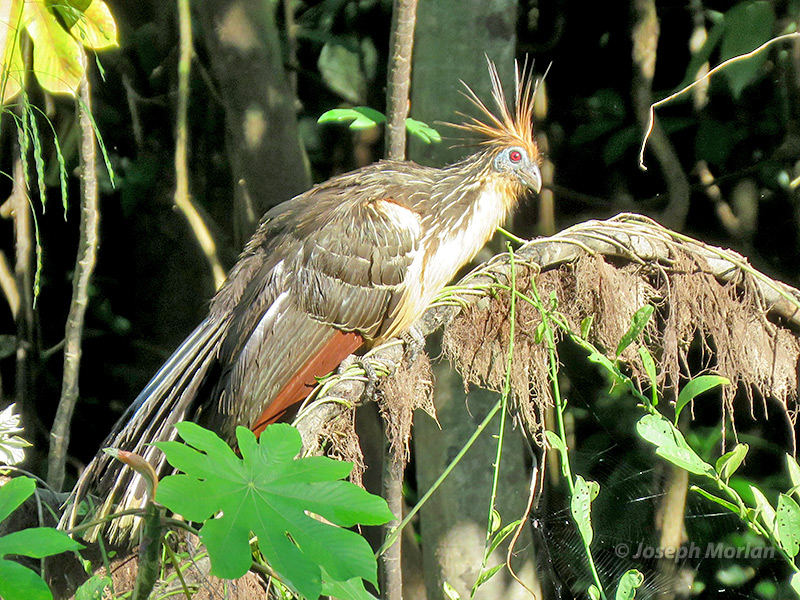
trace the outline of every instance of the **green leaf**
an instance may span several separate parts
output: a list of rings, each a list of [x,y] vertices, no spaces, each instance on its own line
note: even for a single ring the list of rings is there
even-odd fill
[[[702,460],[688,445],[680,431],[661,415],[648,414],[642,417],[636,425],[637,432],[642,438],[656,446],[656,453],[663,458],[683,469],[695,474],[714,477],[714,468]]]
[[[14,562],[0,559],[0,598],[7,600],[52,600],[53,596],[45,582],[33,571]]]
[[[584,544],[587,548],[591,545],[593,538],[593,532],[591,522],[591,502],[596,498],[599,493],[599,483],[592,481],[586,481],[582,476],[578,475],[575,482],[574,491],[570,503],[570,508],[572,516],[575,521]]]
[[[493,507],[490,514],[491,515],[490,522],[490,533],[493,534],[500,528],[502,521],[501,516],[498,511]]]
[[[675,422],[677,423],[678,419],[683,408],[692,400],[697,396],[720,385],[727,385],[731,382],[725,377],[713,375],[702,375],[694,378],[687,382],[679,394],[675,409]]]
[[[591,584],[587,590],[588,593],[591,600],[601,600],[601,595],[600,591],[595,584]]]
[[[568,458],[566,443],[554,432],[550,430],[545,430],[545,437],[548,443],[559,452],[562,472],[565,477],[567,476],[566,466]]]
[[[323,595],[332,597],[338,600],[377,600],[376,597],[367,591],[361,578],[354,578],[345,582],[333,581],[328,583],[327,575],[323,568]]]
[[[775,520],[775,535],[780,545],[786,552],[789,556],[794,557],[800,552],[800,507],[795,500],[785,494],[780,494],[779,497]]]
[[[690,489],[698,493],[703,496],[709,500],[718,504],[724,507],[730,511],[737,514],[739,513],[739,508],[734,504],[726,500],[708,492],[702,488],[694,485]]]
[[[800,597],[800,572],[795,572],[792,576],[790,580],[790,584],[797,597]]]
[[[739,443],[730,451],[724,454],[717,460],[715,466],[717,472],[726,482],[736,470],[740,467],[746,456],[749,450],[749,445],[745,444]]]
[[[499,545],[519,526],[522,521],[519,519],[507,525],[495,535],[489,547],[486,552],[486,556],[490,556]]]
[[[637,350],[650,383],[651,393],[651,401],[654,408],[658,405],[658,397],[657,374],[655,363],[651,353],[646,346],[639,346]]]
[[[616,356],[619,357],[622,353],[643,331],[650,319],[654,311],[653,305],[645,305],[635,312],[631,320],[631,324],[629,328],[619,341],[616,351]]]
[[[774,533],[775,529],[775,519],[776,515],[774,510],[769,502],[762,492],[756,487],[750,484],[750,489],[754,497],[757,511],[757,516],[761,516],[762,521],[769,533]]]
[[[92,0],[86,8],[79,12],[75,21],[69,28],[71,34],[86,47],[96,50],[105,49],[118,46],[117,29],[116,23],[106,3],[101,0]]]
[[[349,126],[350,129],[358,130],[371,128],[386,121],[386,117],[378,111],[368,107],[355,107],[353,108],[334,109],[324,112],[318,119],[317,123],[349,121],[352,120]]]
[[[15,97],[21,90],[25,72],[25,67],[20,46],[21,33],[24,26],[23,13],[24,2],[20,0],[11,0],[0,5],[0,21],[4,26],[0,28],[0,49],[3,53],[2,58],[2,103],[6,104]]]
[[[432,127],[421,121],[409,118],[406,118],[406,128],[409,134],[414,135],[422,141],[427,144],[434,142],[441,142],[442,138],[440,133]]]
[[[443,583],[443,590],[448,599],[453,600],[461,600],[460,595],[454,587],[445,580]]]
[[[770,39],[772,35],[775,17],[772,3],[762,0],[737,3],[725,13],[725,28],[720,49],[720,60],[724,61],[733,57],[752,51]],[[768,55],[763,52],[748,59],[729,65],[722,70],[733,94],[737,99],[745,87],[755,79]]]
[[[75,600],[103,600],[106,590],[110,590],[112,585],[111,579],[107,576],[101,577],[95,574],[81,585],[75,592]]]
[[[473,586],[473,590],[477,590],[481,585],[490,579],[498,572],[505,567],[505,562],[500,563],[482,572]]]
[[[587,339],[593,323],[594,315],[589,315],[581,321],[580,330],[580,335],[583,340]]]
[[[616,365],[607,357],[603,354],[597,351],[593,351],[586,357],[589,361],[600,365],[607,373],[613,377],[615,383],[618,383],[620,378]]]
[[[642,573],[635,569],[630,569],[624,573],[620,579],[615,595],[615,600],[631,600],[635,597],[636,591],[642,584],[644,580],[644,577]]]
[[[183,447],[176,442],[156,443],[171,463],[184,471],[185,475],[168,476],[159,484],[156,499],[173,511],[197,521],[207,520],[201,530],[201,539],[208,549],[214,574],[230,580],[242,576],[250,567],[250,531],[257,535],[260,550],[283,581],[307,598],[317,598],[322,592],[322,569],[326,573],[328,585],[343,584],[357,577],[376,584],[377,566],[370,547],[361,536],[345,528],[359,524],[376,525],[385,523],[393,518],[385,501],[342,479],[349,474],[353,464],[320,457],[294,459],[303,447],[298,431],[287,424],[270,425],[257,439],[251,431],[239,426],[236,433],[241,459],[216,435],[192,422],[176,424],[181,437],[194,448]],[[323,523],[309,515],[306,511],[322,517],[338,527]]]
[[[792,485],[792,492],[796,494],[800,499],[800,468],[795,458],[791,455],[787,453],[786,458],[787,465]]]
[[[15,510],[29,497],[34,493],[36,486],[34,479],[26,477],[14,477],[0,488],[0,523],[4,520]]]
[[[42,87],[50,93],[64,93],[74,96],[85,71],[85,54],[80,44],[65,30],[43,2],[24,2],[24,11],[26,28],[33,42],[33,71]]]
[[[318,60],[318,68],[323,79],[330,89],[351,103],[358,103],[363,101],[366,84],[364,75],[362,71],[359,53],[351,48],[353,44],[347,44],[348,39],[344,39],[326,43],[321,50]]]
[[[62,532],[50,527],[33,527],[13,532],[0,538],[0,557],[8,555],[20,555],[38,559],[68,551],[80,549],[84,547]]]

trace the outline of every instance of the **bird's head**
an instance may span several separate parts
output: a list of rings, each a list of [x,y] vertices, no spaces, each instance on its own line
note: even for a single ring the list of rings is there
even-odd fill
[[[521,72],[517,62],[515,73],[515,93],[513,110],[509,106],[495,64],[487,58],[492,86],[492,95],[497,111],[493,112],[465,82],[465,96],[480,111],[482,118],[461,114],[466,118],[462,124],[448,124],[477,137],[476,143],[484,148],[490,174],[497,174],[514,187],[520,186],[540,193],[543,184],[539,166],[542,160],[533,132],[533,117],[536,86],[532,73],[523,65]]]

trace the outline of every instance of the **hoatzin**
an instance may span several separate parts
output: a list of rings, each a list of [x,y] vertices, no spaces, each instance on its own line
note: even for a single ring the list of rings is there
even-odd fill
[[[527,190],[541,191],[540,155],[531,130],[535,86],[526,70],[516,72],[515,108],[509,108],[495,66],[489,63],[496,114],[468,87],[466,95],[483,115],[469,118],[454,127],[478,137],[476,154],[441,169],[400,161],[382,161],[333,178],[268,211],[213,301],[208,315],[160,369],[126,413],[104,445],[140,454],[162,475],[167,469],[162,453],[150,443],[175,438],[174,423],[196,419],[232,441],[236,426],[243,425],[258,431],[309,395],[317,377],[326,375],[348,355],[409,330],[434,297],[485,244]],[[102,514],[141,505],[145,485],[135,472],[101,453],[86,467],[75,489],[77,499],[92,491],[103,500]],[[120,538],[131,524],[113,520],[110,538]]]

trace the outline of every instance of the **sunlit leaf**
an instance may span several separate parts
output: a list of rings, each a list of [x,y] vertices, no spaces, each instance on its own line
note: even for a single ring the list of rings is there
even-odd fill
[[[445,580],[443,583],[443,591],[449,600],[461,600],[460,595],[454,587]]]
[[[796,572],[791,576],[790,584],[797,597],[800,597],[800,572]]]
[[[40,2],[24,2],[24,16],[27,30],[33,40],[33,70],[41,86],[49,92],[75,95],[85,70],[85,55],[81,46],[61,25],[53,14],[47,9],[45,4]]]
[[[33,571],[17,563],[0,559],[0,598],[7,600],[52,600],[53,596],[46,583]]]
[[[118,46],[117,31],[116,23],[106,3],[101,0],[92,0],[88,7],[81,13],[75,22],[70,28],[70,33],[85,46],[97,50]]]
[[[731,476],[737,470],[744,460],[749,450],[749,444],[739,443],[730,451],[722,455],[716,462],[715,467],[718,473],[723,479],[728,480]]]
[[[382,524],[393,518],[385,501],[342,479],[350,473],[353,464],[322,457],[295,458],[303,446],[299,432],[287,424],[268,426],[257,441],[252,432],[243,427],[237,428],[236,435],[241,458],[215,434],[189,421],[175,425],[187,445],[176,442],[157,442],[171,464],[187,474],[166,477],[159,484],[155,500],[193,521],[206,521],[201,530],[201,538],[209,552],[213,574],[230,579],[241,577],[251,566],[250,532],[257,536],[261,552],[282,580],[307,598],[317,598],[321,594],[324,568],[328,584],[345,583],[356,577],[376,583],[378,565],[365,539],[347,528],[357,524]],[[308,513],[322,516],[329,523],[322,523]]]
[[[107,576],[100,576],[96,574],[81,585],[76,591],[74,596],[75,600],[103,600],[107,591],[110,591],[112,584],[111,578]]]
[[[473,587],[474,591],[484,583],[490,579],[498,572],[505,567],[505,563],[502,562],[482,572]]]
[[[566,443],[554,432],[550,430],[545,430],[545,437],[549,445],[554,448],[559,452],[560,457],[560,461],[562,472],[567,477],[566,465],[568,459]]]
[[[796,494],[800,499],[800,467],[795,459],[792,455],[788,454],[786,456],[786,460],[790,477],[792,484],[792,492]]]
[[[592,481],[586,481],[582,476],[578,475],[575,482],[574,491],[570,503],[570,509],[582,539],[587,548],[591,545],[593,538],[593,531],[591,523],[591,503],[596,498],[599,493],[599,483]]]
[[[333,109],[327,111],[320,116],[317,121],[318,123],[352,121],[349,126],[350,129],[358,130],[371,128],[386,121],[386,117],[378,111],[368,107],[355,107],[351,108]]]
[[[750,484],[750,489],[753,494],[756,505],[758,515],[760,515],[763,523],[771,534],[775,529],[775,518],[776,514],[774,509],[761,491],[756,487]]]
[[[409,134],[413,135],[428,145],[433,142],[440,142],[442,139],[441,135],[437,130],[423,122],[410,118],[406,118],[406,128]]]
[[[637,423],[636,428],[638,433],[642,438],[656,446],[656,453],[666,460],[691,473],[713,477],[714,473],[713,467],[705,462],[691,449],[680,431],[661,415],[648,414],[642,417]]]
[[[775,519],[775,535],[780,545],[786,552],[789,556],[794,557],[800,552],[800,507],[795,500],[785,494],[780,494]]]
[[[0,22],[7,26],[0,27],[0,49],[2,49],[2,70],[0,82],[2,86],[2,103],[5,104],[15,97],[20,92],[24,75],[24,67],[20,47],[20,37],[23,26],[23,0],[11,0],[2,3],[0,7]]]
[[[486,552],[487,556],[491,555],[498,546],[521,524],[521,520],[517,520],[507,525],[495,535],[489,547]]]
[[[675,409],[675,420],[676,424],[681,412],[686,405],[697,396],[705,392],[721,385],[727,385],[731,382],[725,377],[713,375],[703,375],[694,378],[687,382],[681,390],[679,394]]]

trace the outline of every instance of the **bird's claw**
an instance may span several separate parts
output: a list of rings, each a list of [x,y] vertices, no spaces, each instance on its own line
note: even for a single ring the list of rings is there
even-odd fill
[[[414,363],[416,359],[424,349],[426,340],[422,332],[416,324],[414,324],[400,336],[405,346],[406,355],[409,363]]]
[[[370,398],[374,396],[379,377],[372,363],[374,359],[370,359],[362,356],[354,355],[350,355],[344,359],[337,370],[338,375],[342,375],[350,366],[357,365],[363,369],[366,380],[365,384],[365,388],[362,395],[366,398]]]

